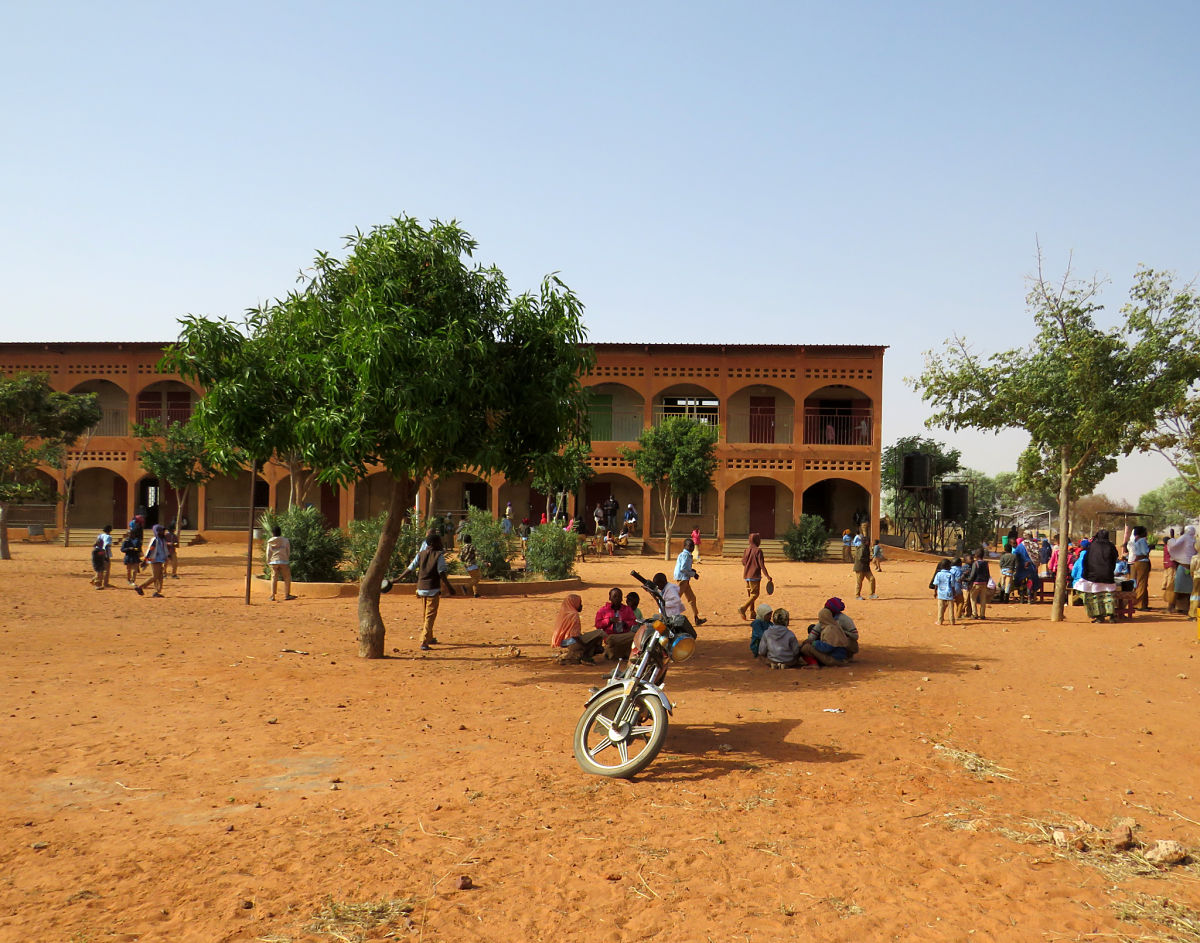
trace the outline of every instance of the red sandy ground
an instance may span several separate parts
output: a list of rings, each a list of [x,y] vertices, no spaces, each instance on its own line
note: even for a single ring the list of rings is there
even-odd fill
[[[828,595],[843,595],[861,630],[862,653],[852,668],[771,672],[749,658],[737,563],[705,561],[698,589],[707,616],[697,657],[671,672],[669,690],[677,705],[663,754],[633,783],[588,777],[574,764],[569,741],[584,698],[606,669],[556,666],[545,646],[561,596],[444,601],[433,653],[416,651],[414,599],[385,596],[389,659],[357,659],[354,599],[243,604],[237,551],[212,545],[189,548],[165,599],[138,598],[123,585],[101,593],[89,588],[86,549],[16,545],[14,561],[0,563],[4,774],[0,781],[0,941],[307,941],[339,939],[310,928],[323,906],[410,897],[412,913],[371,931],[343,930],[341,939],[455,941],[1095,940],[1163,933],[1161,925],[1122,923],[1112,905],[1148,894],[1200,909],[1200,868],[1186,865],[1157,876],[1116,879],[1047,841],[1021,842],[1035,821],[1075,831],[1132,817],[1137,838],[1200,845],[1196,745],[1200,728],[1200,678],[1195,623],[1154,611],[1129,624],[1093,626],[1074,608],[1065,624],[1049,623],[1049,606],[995,606],[987,622],[935,628],[926,561],[889,561],[879,577],[882,600],[854,602],[848,566],[775,563],[776,601],[805,626]],[[631,563],[649,574],[662,563],[620,557],[583,565],[585,615],[601,604],[609,585],[631,588]],[[978,753],[1011,776],[976,779],[937,745]]]

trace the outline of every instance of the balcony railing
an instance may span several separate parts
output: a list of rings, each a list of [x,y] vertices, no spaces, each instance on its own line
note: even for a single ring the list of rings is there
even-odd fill
[[[103,415],[99,423],[91,429],[92,436],[128,436],[130,433],[128,417],[128,410],[124,408],[102,408]]]
[[[165,425],[170,425],[174,423],[186,423],[191,417],[193,408],[189,405],[175,405],[163,407],[150,407],[138,406],[136,412],[136,422],[140,423],[157,419]]]
[[[653,422],[656,427],[666,419],[673,418],[685,418],[695,422],[719,427],[719,409],[715,407],[692,407],[655,405],[653,409]]]
[[[822,414],[817,408],[806,408],[805,413],[804,440],[805,444],[862,445],[871,445],[873,434],[872,420],[869,414],[861,414],[855,413],[843,415]]]
[[[777,408],[772,411],[748,410],[729,410],[727,418],[727,442],[735,443],[792,444],[794,411],[790,408]]]
[[[245,530],[248,521],[250,508],[246,506],[211,506],[207,506],[206,524],[207,528],[213,530]],[[254,526],[258,528],[260,515],[268,508],[255,506],[254,511]]]
[[[591,440],[599,442],[632,442],[637,440],[641,433],[644,425],[644,409],[615,409],[593,408],[590,413]]]

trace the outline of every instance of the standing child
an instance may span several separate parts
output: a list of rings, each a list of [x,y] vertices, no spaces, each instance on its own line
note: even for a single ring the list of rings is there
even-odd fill
[[[165,530],[163,525],[155,524],[153,528],[153,536],[147,549],[143,561],[151,566],[152,574],[150,578],[141,584],[135,584],[134,589],[140,595],[144,595],[144,588],[153,584],[154,589],[153,598],[161,598],[165,567],[170,554],[165,539]]]
[[[283,536],[280,526],[276,525],[272,529],[272,537],[268,540],[266,548],[267,562],[271,570],[271,601],[276,601],[277,586],[281,579],[284,583],[285,601],[297,598],[291,594],[290,547],[290,540]]]
[[[877,538],[872,546],[871,555],[875,571],[881,572],[881,563],[884,558],[882,545]]]
[[[470,587],[473,598],[478,598],[479,594],[477,589],[480,578],[480,568],[477,561],[477,552],[470,534],[462,534],[461,539],[461,548],[459,552],[459,559],[466,569],[470,583]]]
[[[120,546],[126,571],[127,581],[130,586],[135,585],[139,569],[141,544],[135,536],[133,529],[127,531]]]
[[[179,539],[173,529],[173,525],[168,523],[165,528],[165,538],[169,552],[168,563],[171,579],[178,579],[177,571],[178,565],[178,553]]]
[[[697,563],[700,559],[701,541],[701,534],[697,525],[693,530],[690,535],[694,545],[694,558]]]
[[[949,615],[950,625],[955,625],[954,580],[951,561],[947,559],[942,561],[934,577],[934,581],[937,600],[937,614],[936,625],[943,625],[947,611]]]
[[[111,549],[112,543],[111,534],[112,526],[106,524],[94,542],[92,553],[92,562],[94,573],[92,583],[96,589],[101,590],[109,586],[109,580],[111,564]]]

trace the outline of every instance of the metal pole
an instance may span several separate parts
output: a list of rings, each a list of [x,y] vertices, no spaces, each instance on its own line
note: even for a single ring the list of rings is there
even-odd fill
[[[245,584],[245,605],[251,605],[251,588],[253,557],[254,546],[253,541],[255,504],[254,499],[257,468],[257,460],[253,459],[250,468],[250,481],[247,541],[247,550]]]

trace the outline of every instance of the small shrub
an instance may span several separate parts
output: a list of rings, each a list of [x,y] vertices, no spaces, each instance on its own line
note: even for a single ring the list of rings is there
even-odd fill
[[[574,574],[574,562],[578,547],[578,540],[575,534],[564,531],[561,527],[551,524],[535,527],[529,536],[526,553],[526,571],[532,573],[541,573],[548,580],[564,579]]]
[[[511,574],[509,558],[513,550],[510,540],[504,535],[501,522],[493,519],[489,511],[473,507],[468,510],[467,523],[460,534],[471,535],[482,577],[486,579],[507,579]],[[461,535],[456,539],[456,548],[461,551]]]
[[[817,515],[802,514],[799,519],[790,526],[783,536],[783,550],[786,557],[794,561],[818,561],[825,557],[827,544],[830,534],[825,525],[823,518]]]
[[[386,511],[377,517],[351,521],[349,527],[350,532],[347,559],[347,568],[352,580],[361,580],[374,556],[387,516]],[[417,553],[428,528],[411,513],[405,517],[385,575],[396,579]],[[404,578],[408,583],[416,580],[415,574],[410,574]]]
[[[311,507],[292,507],[280,514],[267,509],[261,515],[259,525],[269,536],[274,526],[279,526],[291,545],[290,564],[293,579],[299,582],[342,582],[345,578],[341,566],[345,557],[347,544],[346,536],[337,528],[327,528],[319,511]],[[268,573],[270,568],[265,566],[265,544],[264,540],[264,566]]]

